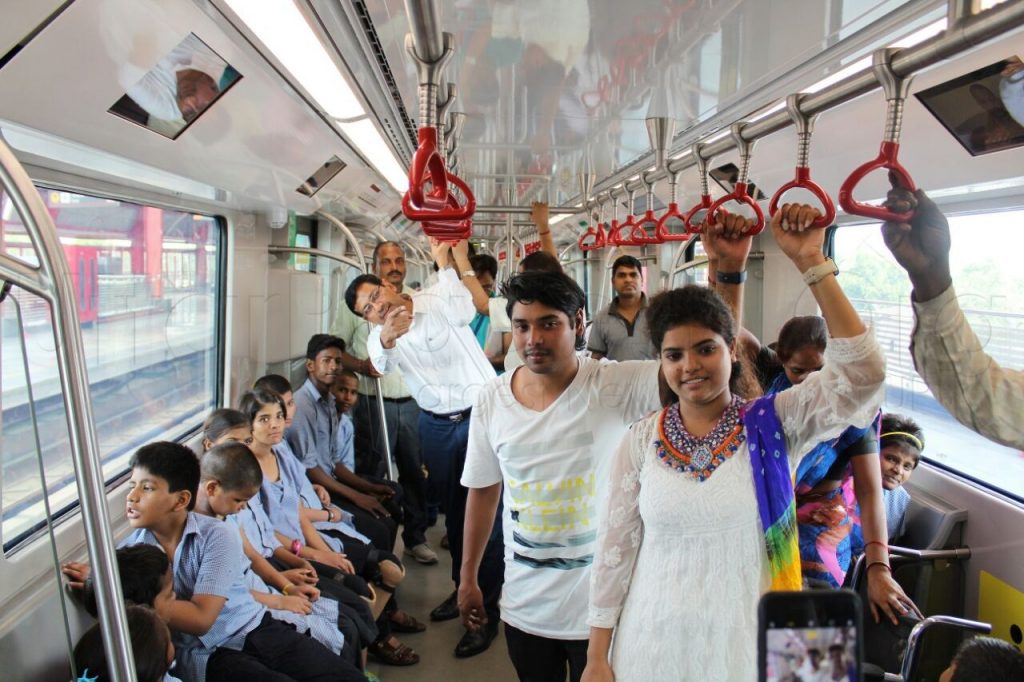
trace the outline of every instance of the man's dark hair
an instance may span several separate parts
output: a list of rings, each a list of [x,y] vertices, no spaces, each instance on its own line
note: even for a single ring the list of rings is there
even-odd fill
[[[152,607],[154,600],[163,587],[163,582],[170,564],[168,558],[161,548],[147,544],[136,544],[123,547],[116,551],[116,560],[124,599],[128,602],[142,606]],[[82,593],[82,602],[87,612],[95,618],[98,617],[95,586],[91,575],[85,582]]]
[[[359,375],[353,370],[346,368],[337,373],[339,377],[343,376],[345,377],[349,377],[354,379],[359,380]]]
[[[341,352],[345,352],[345,341],[336,336],[328,334],[314,334],[310,339],[307,345],[306,356],[306,360],[315,360],[319,353],[328,348],[336,348]]]
[[[615,275],[618,268],[625,267],[635,269],[640,275],[642,278],[642,264],[636,257],[629,255],[621,255],[613,262],[611,270],[613,278]]]
[[[491,254],[479,254],[473,256],[469,259],[471,267],[478,275],[485,273],[489,273],[492,278],[497,278],[498,266],[497,260]]]
[[[294,391],[288,379],[283,376],[276,374],[270,374],[257,379],[253,386],[254,389],[261,389],[270,391],[279,395]]]
[[[249,426],[250,422],[240,411],[229,408],[218,408],[210,413],[203,425],[203,434],[205,439],[213,443],[226,433],[242,426]]]
[[[537,251],[526,256],[520,261],[519,266],[523,273],[530,272],[539,272],[562,273],[563,269],[558,259],[545,251]]]
[[[261,408],[268,405],[272,405],[280,407],[283,415],[287,415],[287,409],[280,395],[263,389],[254,389],[242,395],[239,400],[239,411],[243,413],[248,419],[250,424],[254,421]]]
[[[368,283],[377,286],[382,286],[382,280],[376,276],[371,274],[364,274],[358,276],[350,283],[346,289],[344,297],[347,307],[358,317],[362,317],[362,312],[356,309],[356,302],[357,292],[362,285]]]
[[[570,324],[575,325],[578,313],[586,306],[585,294],[576,282],[562,272],[531,271],[515,275],[501,286],[501,295],[507,299],[506,311],[511,319],[514,303],[530,304],[536,302],[563,312],[568,318]],[[576,350],[582,350],[585,346],[583,335],[576,337]]]
[[[187,508],[190,512],[194,508],[199,482],[199,462],[192,450],[185,446],[174,442],[161,441],[142,446],[132,456],[129,463],[130,468],[143,468],[149,473],[166,481],[170,492],[187,491],[192,495]]]
[[[201,474],[201,482],[213,480],[218,482],[225,491],[232,492],[259,489],[264,478],[259,463],[249,448],[243,444],[235,442],[228,442],[216,446],[204,453],[200,460]]]
[[[955,668],[949,682],[973,682],[1009,680],[1024,680],[1024,654],[1008,642],[990,637],[977,637],[968,640],[962,644],[953,660]]]
[[[394,246],[399,248],[404,254],[404,250],[399,243],[392,241],[382,241],[377,243],[372,252],[371,259],[374,268],[376,268],[380,249],[386,246]]]
[[[167,654],[170,637],[168,628],[153,610],[145,607],[132,605],[125,610],[133,658],[138,679],[145,681],[162,680],[169,669]],[[105,653],[101,629],[98,623],[85,632],[74,648],[73,655],[76,671],[81,677],[103,681],[111,679]]]

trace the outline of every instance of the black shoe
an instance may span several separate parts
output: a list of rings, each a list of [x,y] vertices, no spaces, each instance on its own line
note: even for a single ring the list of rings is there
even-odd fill
[[[454,653],[457,658],[466,658],[474,656],[486,651],[497,634],[497,623],[489,623],[476,632],[466,631],[456,647]]]
[[[429,616],[431,621],[437,622],[451,620],[457,618],[460,614],[457,601],[457,592],[453,591],[442,603],[430,612]]]

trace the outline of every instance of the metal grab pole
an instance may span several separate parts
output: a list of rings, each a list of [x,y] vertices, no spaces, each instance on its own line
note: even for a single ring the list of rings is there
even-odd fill
[[[114,682],[135,682],[136,676],[115,554],[106,501],[105,488],[91,405],[83,344],[71,277],[55,227],[34,185],[6,144],[0,138],[0,186],[6,191],[22,220],[39,262],[38,269],[28,266],[0,253],[0,276],[47,300],[51,306],[57,365],[65,410],[84,528],[96,593],[100,627],[108,667]]]
[[[394,473],[387,420],[384,411],[384,405],[382,393],[382,387],[380,378],[375,378],[375,384],[385,455],[385,461],[388,479],[392,481],[397,480]],[[347,243],[351,245],[359,263],[358,267],[363,273],[367,273],[366,259],[358,242],[349,228],[340,219],[322,211],[318,213],[340,230],[346,238]],[[341,261],[350,263],[350,261]]]

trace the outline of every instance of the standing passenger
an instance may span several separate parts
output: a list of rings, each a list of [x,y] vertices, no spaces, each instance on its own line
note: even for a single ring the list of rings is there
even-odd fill
[[[462,553],[463,525],[467,490],[459,484],[465,461],[471,409],[482,386],[496,375],[468,326],[476,312],[471,293],[448,266],[451,259],[465,278],[474,278],[468,259],[468,243],[463,240],[453,246],[433,239],[430,250],[439,270],[437,284],[409,298],[402,297],[393,286],[370,274],[357,277],[348,287],[344,298],[350,309],[373,324],[367,345],[372,366],[385,375],[400,367],[421,410],[419,433],[430,479],[447,497],[446,524],[453,561],[452,578],[458,587]],[[503,566],[500,545],[495,538],[481,567],[481,577],[495,620]],[[472,656],[485,650],[493,639],[480,632],[467,632],[456,648],[456,656]],[[430,615],[435,620],[458,616],[454,593]]]
[[[487,385],[475,404],[463,483],[469,489],[459,605],[466,628],[495,631],[498,624],[486,614],[476,575],[504,487],[504,530],[506,583],[501,605],[509,654],[521,680],[566,680],[578,681],[586,662],[587,639],[586,608],[590,569],[596,542],[595,529],[611,452],[633,421],[659,407],[658,362],[607,363],[576,356],[583,343],[584,292],[564,273],[531,272],[513,277],[503,288],[512,322],[516,348],[526,364]]]
[[[356,473],[380,477],[386,469],[383,437],[378,433],[380,422],[375,379],[380,379],[391,454],[397,466],[399,482],[403,489],[402,503],[404,520],[402,535],[405,551],[419,563],[427,565],[437,564],[437,555],[426,541],[425,531],[429,524],[426,479],[423,472],[418,432],[419,408],[413,399],[399,369],[383,377],[369,361],[366,343],[370,326],[345,305],[341,305],[332,332],[345,341],[347,350],[342,356],[343,367],[358,373],[359,397],[352,415],[355,427]],[[377,277],[388,282],[401,294],[410,296],[416,292],[405,285],[406,267],[404,252],[398,243],[385,241],[375,246],[372,257],[373,269]]]
[[[657,358],[657,352],[652,344],[644,310],[647,306],[647,296],[642,292],[643,279],[641,262],[633,256],[623,255],[615,260],[612,267],[612,285],[616,295],[608,306],[595,315],[588,345],[591,354],[596,360],[606,357],[612,360],[647,360]]]
[[[823,231],[806,229],[810,215],[800,206],[784,205],[771,222],[776,241],[804,277],[825,318],[832,336],[823,369],[793,388],[749,403],[735,393],[742,373],[736,341],[737,321],[719,296],[695,285],[661,294],[650,303],[650,325],[665,377],[679,401],[633,427],[614,455],[607,508],[601,520],[590,598],[591,631],[585,680],[645,681],[692,679],[745,682],[757,677],[757,601],[769,589],[799,589],[801,582],[792,476],[801,458],[819,441],[835,437],[850,425],[866,427],[876,415],[884,391],[884,359],[872,334],[867,331],[834,277],[834,265],[822,255]],[[737,276],[725,285],[738,285],[746,262],[721,268]],[[894,601],[885,611],[893,619],[907,608]],[[719,651],[722,642],[744,643],[725,652]]]
[[[958,303],[951,279],[949,260],[951,241],[947,219],[921,189],[913,193],[901,188],[895,188],[889,192],[886,206],[895,213],[914,212],[910,223],[887,222],[881,227],[886,244],[901,266],[906,269],[913,285],[912,300],[915,322],[910,348],[915,367],[937,400],[962,424],[983,436],[1008,447],[1024,449],[1024,430],[1020,426],[1020,415],[1024,406],[1024,371],[1003,368],[985,352],[977,336],[970,327]]]

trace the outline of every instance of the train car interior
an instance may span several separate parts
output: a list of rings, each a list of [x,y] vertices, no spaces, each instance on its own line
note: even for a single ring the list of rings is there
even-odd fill
[[[133,680],[117,583],[110,579],[115,545],[129,533],[125,504],[130,456],[145,443],[169,439],[201,450],[203,420],[215,407],[233,407],[263,374],[281,374],[297,386],[304,382],[307,339],[336,328],[348,283],[373,267],[371,255],[380,241],[400,243],[408,263],[405,284],[416,290],[435,279],[429,237],[468,238],[476,251],[497,258],[499,284],[542,242],[530,205],[544,202],[560,264],[586,293],[588,321],[612,301],[611,263],[624,253],[640,259],[647,294],[709,280],[696,211],[717,203],[764,222],[778,189],[793,181],[784,199],[835,207],[824,219],[825,248],[851,301],[880,342],[887,364],[883,410],[911,415],[926,433],[927,447],[906,488],[912,499],[903,533],[893,548],[893,575],[932,621],[913,657],[878,655],[879,679],[936,680],[963,635],[957,624],[985,624],[992,635],[1024,651],[1024,451],[991,441],[959,423],[939,404],[917,372],[909,346],[914,324],[910,280],[882,242],[880,205],[890,187],[886,172],[927,192],[950,221],[952,276],[960,304],[988,354],[1003,368],[1024,369],[1024,1],[1018,0],[168,0],[4,0],[0,5],[0,519],[0,680],[72,680],[71,648],[92,623],[59,569],[67,561],[89,561],[96,572],[104,634],[122,649],[110,679]],[[766,228],[753,238],[742,324],[767,344],[793,315],[818,315],[817,303]],[[408,668],[368,663],[380,680],[516,680],[502,637],[484,655],[462,659],[451,652],[463,629],[457,619],[402,638],[422,659]],[[420,620],[452,590],[441,523],[427,532],[441,565],[409,564],[401,605]]]

